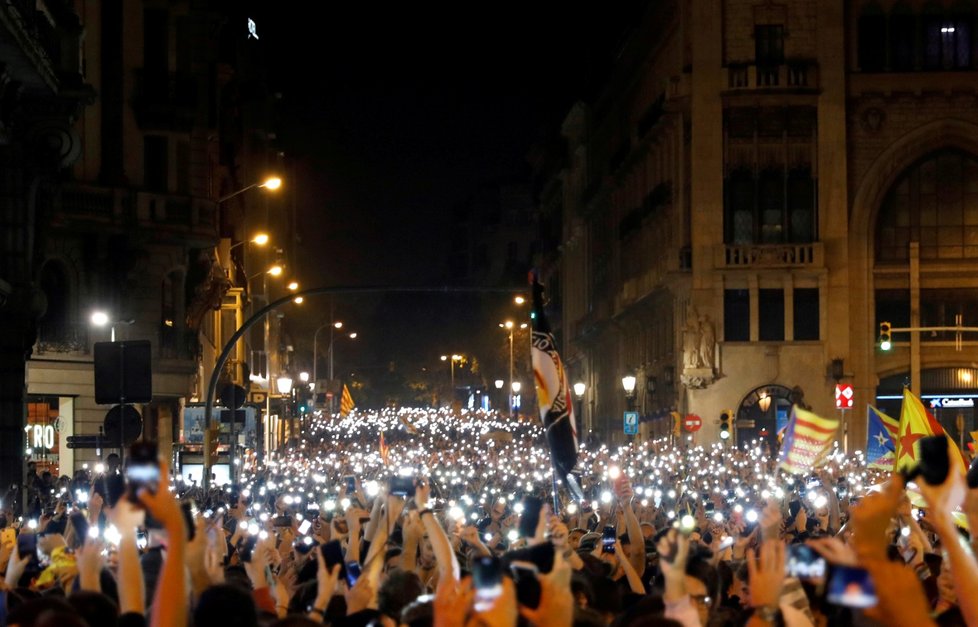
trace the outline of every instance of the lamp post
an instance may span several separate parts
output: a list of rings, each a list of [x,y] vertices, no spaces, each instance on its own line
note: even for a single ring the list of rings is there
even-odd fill
[[[318,335],[320,331],[326,328],[330,328],[330,337],[328,353],[328,358],[329,368],[328,375],[331,382],[333,375],[333,353],[334,331],[342,328],[344,323],[340,321],[331,321],[320,326],[314,334],[314,349],[313,372],[312,380],[314,383],[318,382]],[[359,336],[357,332],[350,332],[345,335],[351,339],[355,339]],[[330,411],[332,414],[332,399],[330,402]]]
[[[96,310],[90,315],[90,322],[95,326],[99,327],[110,326],[110,342],[116,342],[116,334],[115,327],[120,324],[130,325],[136,322],[132,319],[113,319],[106,311]]]
[[[282,179],[276,176],[272,176],[265,179],[265,180],[256,182],[249,185],[234,192],[224,195],[217,200],[217,203],[220,204],[251,189],[258,188],[262,188],[273,191],[278,190],[282,184]]]
[[[461,362],[464,358],[464,356],[457,354],[452,354],[451,356],[447,355],[443,355],[440,357],[441,361],[449,361],[450,365],[451,395],[450,402],[454,404],[455,396],[455,387],[454,366],[456,362]]]
[[[520,398],[520,390],[523,389],[523,384],[518,381],[514,381],[509,384],[509,414],[511,418],[516,418],[516,408],[523,405],[522,401],[519,403],[515,402]]]
[[[266,245],[269,241],[269,235],[265,233],[257,233],[252,239],[248,240],[243,240],[237,243],[230,246],[228,250],[232,250],[240,246],[250,243],[252,243],[258,246],[262,246]]]
[[[634,409],[635,392],[636,382],[636,376],[629,374],[622,377],[621,382],[625,393],[628,411],[633,411]]]
[[[514,364],[514,333],[516,325],[512,320],[508,320],[502,323],[499,323],[499,327],[508,331],[509,349],[509,379],[511,391],[510,402],[510,417],[513,418],[513,401],[512,394],[514,382],[513,378]],[[528,325],[522,322],[519,326],[520,329],[525,329]],[[522,299],[522,297],[517,297],[517,299]],[[520,304],[519,300],[515,301]]]
[[[577,412],[581,420],[582,427],[584,422],[583,415],[583,398],[586,391],[586,383],[579,381],[573,384],[573,389],[577,403]]]

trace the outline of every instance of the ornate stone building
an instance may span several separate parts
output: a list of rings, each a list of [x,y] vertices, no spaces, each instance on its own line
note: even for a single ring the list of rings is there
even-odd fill
[[[976,325],[978,298],[973,272],[978,251],[976,167],[978,163],[978,38],[973,7],[957,2],[841,2],[830,0],[652,2],[643,20],[635,22],[600,93],[575,105],[564,121],[559,145],[537,167],[547,175],[540,204],[545,224],[552,225],[544,265],[561,286],[564,350],[574,378],[586,382],[585,425],[619,435],[626,401],[619,379],[630,372],[638,377],[636,406],[647,419],[644,435],[669,431],[668,409],[703,417],[702,441],[715,438],[719,414],[728,408],[737,414],[740,440],[774,436],[796,400],[825,415],[835,412],[835,383],[852,383],[856,401],[839,436],[854,449],[864,447],[866,403],[898,411],[892,401],[905,381],[942,409],[940,418],[956,436],[959,413],[964,430],[975,428],[971,410],[978,380],[974,365],[974,333],[956,347],[953,333],[896,333],[894,350],[885,353],[877,347],[878,322],[890,320],[895,328]]]

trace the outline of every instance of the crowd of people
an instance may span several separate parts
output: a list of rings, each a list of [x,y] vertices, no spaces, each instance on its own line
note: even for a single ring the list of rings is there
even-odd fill
[[[313,418],[300,439],[269,455],[264,464],[245,463],[233,483],[207,490],[184,481],[143,442],[124,459],[61,480],[31,481],[32,498],[0,519],[0,626],[187,625],[486,626],[709,625],[978,625],[978,570],[968,529],[978,525],[978,494],[956,470],[935,484],[868,467],[859,451],[847,455],[837,447],[813,473],[799,476],[784,473],[766,441],[700,446],[687,439],[639,441],[612,447],[587,438],[580,450],[582,501],[555,480],[542,426],[492,413],[402,409]]]

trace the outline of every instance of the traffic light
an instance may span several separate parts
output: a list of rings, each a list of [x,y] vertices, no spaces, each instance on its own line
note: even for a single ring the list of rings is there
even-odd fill
[[[220,428],[218,424],[213,424],[208,426],[205,435],[204,445],[208,453],[212,460],[216,459],[220,442],[219,435],[219,430]]]
[[[891,346],[891,323],[885,321],[880,323],[879,340],[881,350],[886,351],[890,350]]]
[[[730,410],[724,410],[720,416],[720,425],[719,436],[722,440],[726,440],[731,437],[732,421],[733,412]]]

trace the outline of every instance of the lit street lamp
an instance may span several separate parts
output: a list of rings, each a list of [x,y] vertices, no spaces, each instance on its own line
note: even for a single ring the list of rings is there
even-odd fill
[[[132,319],[125,320],[117,319],[112,319],[108,313],[100,310],[96,310],[91,315],[90,320],[91,324],[97,327],[101,327],[110,326],[110,341],[115,342],[116,338],[115,327],[120,324],[130,325],[136,322]]]
[[[521,404],[518,399],[520,399],[521,382],[517,381],[513,381],[511,384],[510,407],[511,417],[515,415],[515,410],[519,408]]]
[[[455,386],[454,367],[456,362],[460,362],[465,358],[461,355],[457,354],[453,354],[450,356],[451,372],[451,402],[454,403],[455,397]],[[441,355],[441,361],[449,361],[449,355]]]
[[[623,376],[621,380],[623,388],[625,392],[628,409],[631,412],[634,408],[636,377],[630,373],[629,375]]]
[[[342,329],[345,324],[341,321],[331,321],[320,326],[314,333],[314,343],[313,375],[312,378],[313,382],[318,382],[318,335],[321,330],[326,328],[330,328],[330,336],[328,352],[328,362],[329,366],[328,375],[330,382],[333,378],[333,358],[334,330]],[[345,335],[350,339],[355,339],[359,336],[357,332],[349,332]],[[330,411],[332,414],[332,399],[330,402]]]
[[[219,198],[217,201],[220,204],[251,189],[258,188],[262,188],[273,191],[278,190],[282,184],[282,179],[274,176],[261,181],[254,183],[236,191]]]
[[[516,325],[512,320],[508,320],[503,323],[499,323],[499,327],[508,330],[509,350],[509,378],[511,391],[514,385],[513,377],[514,361],[514,332]],[[510,400],[510,417],[513,418],[513,399],[511,393]],[[525,329],[529,325],[522,323],[518,328]],[[526,300],[519,296],[516,299],[517,304],[521,304],[519,300]]]
[[[579,381],[573,384],[573,389],[577,402],[577,413],[583,427],[583,398],[586,391],[586,383]]]

